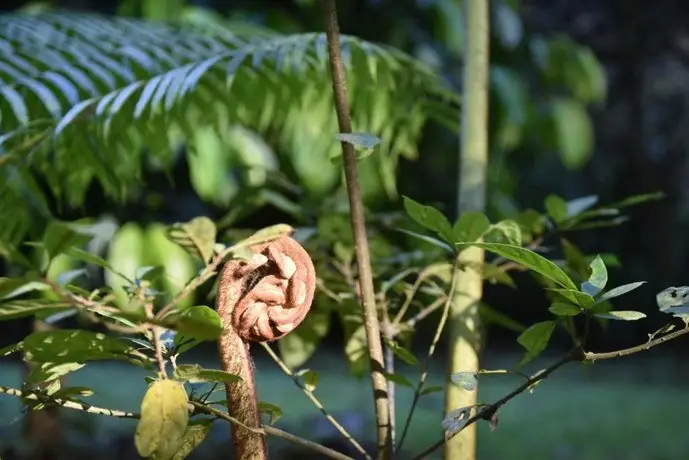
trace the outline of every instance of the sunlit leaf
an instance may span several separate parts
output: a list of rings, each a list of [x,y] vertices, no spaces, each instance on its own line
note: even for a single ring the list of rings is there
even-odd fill
[[[182,383],[173,380],[165,379],[153,382],[144,396],[141,406],[141,417],[137,426],[135,437],[135,443],[138,453],[143,457],[169,458],[173,456],[183,444],[189,421],[188,402],[188,397]]]

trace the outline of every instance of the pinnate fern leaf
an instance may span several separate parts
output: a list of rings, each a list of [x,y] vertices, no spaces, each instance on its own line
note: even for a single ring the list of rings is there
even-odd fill
[[[205,31],[177,25],[75,13],[0,14],[0,182],[8,186],[0,188],[0,221],[13,223],[0,231],[0,239],[26,231],[35,215],[49,213],[42,189],[73,206],[82,204],[89,186],[96,180],[108,196],[124,199],[141,178],[146,166],[170,167],[177,157],[176,145],[193,142],[195,129],[211,126],[222,139],[233,125],[242,125],[274,140],[293,164],[307,186],[320,193],[333,185],[326,181],[328,167],[334,180],[340,180],[336,168],[327,160],[338,146],[335,136],[337,126],[330,93],[325,35],[316,33],[285,35],[266,33],[251,35],[221,29]],[[427,119],[432,118],[453,126],[458,115],[456,93],[420,63],[398,50],[343,35],[343,53],[348,70],[354,128],[381,136],[380,154],[368,165],[391,193],[395,191],[394,170],[399,156],[414,157],[417,137]],[[309,177],[308,168],[298,168],[310,161],[323,166]]]

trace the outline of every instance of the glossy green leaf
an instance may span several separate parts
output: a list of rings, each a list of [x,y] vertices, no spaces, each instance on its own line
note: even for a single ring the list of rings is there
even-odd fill
[[[386,380],[395,384],[409,388],[414,388],[414,385],[408,378],[401,374],[397,373],[392,373],[384,372],[383,374]]]
[[[436,233],[447,241],[451,241],[453,233],[452,227],[446,217],[438,210],[430,206],[423,205],[405,196],[403,196],[404,206],[407,213],[414,221],[426,228]]]
[[[189,456],[189,454],[205,440],[209,434],[212,428],[214,420],[210,419],[201,419],[190,422],[183,436],[181,444],[171,460],[183,460]]]
[[[222,322],[216,311],[208,306],[201,305],[183,309],[180,313],[176,313],[165,319],[165,324],[188,337],[203,341],[212,341],[217,339],[220,335],[222,331]]]
[[[549,288],[549,290],[558,294],[564,298],[581,307],[586,309],[592,306],[596,301],[591,295],[587,294],[575,289],[571,289]]]
[[[490,226],[490,222],[484,213],[472,211],[468,211],[461,214],[459,218],[455,223],[452,229],[452,238],[454,243],[465,243],[477,241],[483,234],[489,230]]]
[[[52,330],[35,332],[26,337],[23,342],[23,348],[27,360],[39,363],[69,363],[111,359],[119,359],[129,356],[133,351],[133,347],[124,341],[99,333],[82,330]]]
[[[582,312],[582,309],[578,306],[570,303],[560,302],[554,302],[549,308],[550,312],[558,316],[575,316]]]
[[[47,253],[49,259],[51,260],[57,256],[65,252],[71,247],[84,245],[93,239],[93,235],[77,231],[75,226],[63,222],[55,221],[51,221],[48,225],[43,236],[43,246]]]
[[[554,195],[549,195],[545,200],[544,205],[547,212],[550,217],[557,223],[564,221],[568,216],[567,202],[558,196]]]
[[[273,425],[282,417],[283,413],[282,409],[276,405],[268,402],[260,401],[258,404],[260,412],[269,414],[270,418],[269,424]]]
[[[585,107],[579,102],[572,99],[559,98],[554,100],[551,105],[552,117],[558,149],[563,163],[568,169],[580,170],[588,161],[593,152],[594,134],[592,123]]]
[[[589,266],[591,271],[589,278],[586,282],[582,283],[581,288],[582,291],[592,296],[595,296],[604,289],[607,283],[608,279],[607,269],[600,256],[596,256],[591,262]]]
[[[503,243],[518,246],[522,246],[522,234],[520,225],[515,221],[510,219],[506,219],[490,226],[488,230],[484,235],[484,241],[492,243]]]
[[[168,238],[191,254],[201,259],[204,263],[209,261],[212,255],[216,241],[217,230],[213,221],[206,217],[197,217],[188,222],[175,224],[168,229]]]
[[[531,326],[518,337],[517,342],[525,348],[527,352],[520,364],[522,365],[532,360],[542,353],[546,348],[555,329],[556,325],[556,321],[543,321],[535,324]]]
[[[75,308],[72,304],[67,302],[45,299],[38,299],[16,300],[12,299],[7,301],[0,302],[0,321],[5,321],[25,317],[37,315],[47,315],[66,311]]]
[[[468,391],[473,391],[477,389],[478,383],[478,375],[474,372],[460,372],[450,375],[451,382],[457,385]]]
[[[647,316],[643,313],[635,311],[608,311],[610,312],[597,314],[593,315],[600,318],[629,321],[638,320],[646,317]]]
[[[641,281],[627,284],[616,287],[604,293],[600,296],[600,300],[608,300],[628,293],[646,283],[646,281]]]
[[[513,245],[498,243],[475,243],[471,244],[458,244],[464,247],[474,245],[494,253],[525,266],[529,269],[542,275],[561,285],[562,287],[576,290],[576,286],[572,280],[557,265],[540,255],[526,248]]]
[[[311,312],[297,328],[279,340],[278,345],[281,357],[287,366],[293,369],[302,366],[313,354],[323,339],[328,333],[330,326],[330,316],[329,312],[316,310]]]
[[[207,382],[218,383],[231,383],[241,381],[241,377],[236,375],[219,370],[209,369],[205,369],[197,364],[180,364],[175,368],[174,373],[175,379],[186,382],[193,383],[203,383]]]

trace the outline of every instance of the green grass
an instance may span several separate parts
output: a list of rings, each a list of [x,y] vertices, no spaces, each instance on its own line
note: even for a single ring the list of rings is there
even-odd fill
[[[688,458],[689,442],[684,424],[689,403],[689,393],[673,374],[673,363],[647,357],[631,357],[614,362],[597,364],[585,372],[577,365],[570,366],[537,386],[532,394],[524,393],[501,410],[498,429],[492,433],[485,422],[479,425],[479,460],[521,459],[592,460],[616,458],[667,460]],[[324,352],[311,361],[308,366],[320,372],[320,381],[316,393],[327,409],[336,415],[363,414],[370,423],[352,430],[355,437],[363,439],[372,435],[372,394],[368,378],[357,380],[348,374],[342,355]],[[259,357],[257,361],[259,393],[262,399],[277,405],[285,412],[278,425],[299,435],[312,438],[324,429],[330,431],[329,426],[297,387],[271,363]],[[88,400],[91,404],[136,411],[145,388],[142,371],[120,364],[92,364],[70,377],[69,384],[92,387],[98,393]],[[443,394],[437,393],[422,398],[411,426],[404,457],[439,439]],[[495,375],[480,378],[480,402],[491,402],[507,393],[520,382],[518,377]],[[85,416],[92,436],[109,436],[114,432],[132,430],[136,421],[118,420],[95,416]],[[1,431],[16,426],[20,407],[16,398],[0,397]],[[398,428],[402,425],[411,401],[412,390],[398,386]],[[20,378],[18,368],[3,363],[0,373],[0,384],[18,387]],[[508,367],[517,360],[517,356],[489,355],[483,360],[486,368]],[[441,366],[430,377],[430,385],[442,384]],[[408,368],[404,373],[415,382],[416,374]],[[213,362],[204,362],[206,367],[217,367]]]

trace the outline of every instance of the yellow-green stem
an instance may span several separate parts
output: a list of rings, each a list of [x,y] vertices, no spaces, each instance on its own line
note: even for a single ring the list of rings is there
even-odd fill
[[[483,212],[485,208],[486,182],[488,159],[488,99],[489,45],[489,11],[488,0],[465,0],[465,15],[466,47],[464,53],[463,98],[459,181],[458,212],[476,211]],[[471,267],[480,267],[484,260],[484,250],[471,246],[459,253],[455,271],[465,269],[457,274],[457,288],[452,295],[450,315],[449,363],[448,370],[450,374],[465,371],[479,371],[479,355],[481,340],[479,326],[478,305],[482,295],[482,278],[480,270]],[[445,445],[445,458],[455,460],[473,460],[476,456],[476,434],[475,425],[467,427]],[[457,386],[449,385],[446,395],[446,412],[476,404],[476,392],[469,392]]]

